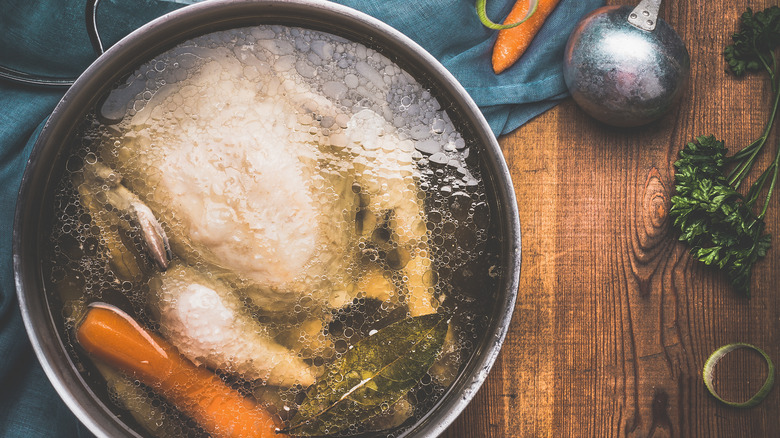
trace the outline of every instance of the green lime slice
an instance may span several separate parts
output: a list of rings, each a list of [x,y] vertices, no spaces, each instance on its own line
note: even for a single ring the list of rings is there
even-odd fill
[[[538,4],[538,0],[529,0],[530,9],[523,19],[515,23],[509,24],[499,24],[492,21],[487,17],[486,10],[486,0],[477,0],[476,5],[476,11],[483,25],[489,28],[499,30],[512,28],[521,24],[530,18],[536,11]]]
[[[721,347],[717,349],[709,356],[704,365],[703,372],[704,383],[711,395],[721,402],[729,406],[743,408],[753,407],[760,403],[769,393],[774,384],[775,374],[775,368],[773,363],[767,354],[762,350],[750,344],[744,343],[733,343]],[[713,386],[714,374],[715,365],[726,355],[734,350],[744,348],[751,349],[759,353],[763,357],[767,364],[768,368],[766,381],[756,394],[744,402],[734,402],[725,400],[717,394]]]

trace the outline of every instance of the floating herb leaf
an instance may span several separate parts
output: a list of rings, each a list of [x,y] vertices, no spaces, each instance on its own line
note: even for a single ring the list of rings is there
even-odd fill
[[[295,436],[320,436],[342,432],[352,425],[362,425],[376,415],[380,414],[406,395],[424,376],[431,366],[442,348],[448,327],[446,315],[431,314],[402,320],[380,330],[357,343],[329,368],[328,372],[308,391],[307,396],[285,432]]]

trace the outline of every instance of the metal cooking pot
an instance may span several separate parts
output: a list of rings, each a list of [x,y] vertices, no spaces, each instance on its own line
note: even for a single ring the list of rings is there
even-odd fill
[[[474,353],[466,362],[456,380],[430,411],[400,435],[406,437],[426,437],[439,435],[463,410],[486,378],[496,358],[509,326],[518,288],[520,265],[520,232],[517,206],[510,177],[497,142],[479,109],[455,78],[427,52],[395,29],[367,15],[333,3],[303,0],[282,1],[216,0],[185,7],[151,22],[129,35],[100,56],[71,86],[55,109],[36,142],[23,177],[15,218],[13,242],[15,280],[23,318],[35,351],[54,387],[79,419],[99,437],[135,437],[140,435],[121,420],[89,387],[67,351],[58,331],[57,322],[63,318],[51,309],[41,264],[48,234],[44,232],[51,223],[50,210],[53,188],[62,172],[70,141],[76,134],[78,123],[114,85],[147,60],[183,41],[215,31],[261,24],[282,24],[324,31],[359,42],[377,50],[400,65],[433,92],[456,124],[479,143],[476,152],[482,169],[500,247],[498,253],[501,261],[499,287],[485,294],[492,300],[492,315],[481,339],[476,339]]]

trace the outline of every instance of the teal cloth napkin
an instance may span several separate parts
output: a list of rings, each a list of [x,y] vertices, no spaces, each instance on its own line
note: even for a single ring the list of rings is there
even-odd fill
[[[567,95],[560,66],[566,39],[581,16],[603,4],[602,0],[563,0],[549,18],[524,56],[517,64],[500,75],[493,74],[489,59],[496,32],[483,27],[477,18],[472,1],[418,0],[339,0],[338,2],[363,11],[393,26],[417,42],[443,63],[465,87],[482,111],[496,135],[506,134],[557,103]],[[15,293],[12,269],[11,241],[15,203],[24,166],[40,127],[63,94],[63,90],[26,87],[0,80],[0,386],[0,434],[4,437],[78,437],[91,435],[68,410],[49,383],[33,353],[24,329]],[[0,0],[0,64],[18,70],[50,76],[76,76],[95,59],[84,24],[84,0]],[[151,19],[195,1],[191,0],[102,0],[98,12],[98,22],[103,42],[110,45]],[[511,10],[512,0],[488,1],[488,15],[497,21]]]

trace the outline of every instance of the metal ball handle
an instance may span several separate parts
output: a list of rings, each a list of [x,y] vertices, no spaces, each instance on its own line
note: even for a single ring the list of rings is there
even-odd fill
[[[673,107],[685,90],[689,76],[690,64],[689,55],[684,43],[671,26],[658,16],[661,0],[642,0],[638,6],[607,6],[597,9],[580,21],[570,37],[566,47],[563,65],[564,79],[573,98],[582,109],[596,119],[613,126],[632,127],[644,125],[659,119]]]

